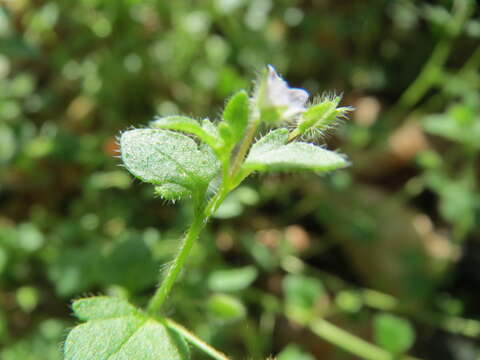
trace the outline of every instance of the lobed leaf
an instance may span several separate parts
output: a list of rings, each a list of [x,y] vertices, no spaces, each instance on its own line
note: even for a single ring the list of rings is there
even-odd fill
[[[219,164],[215,156],[208,147],[198,147],[194,140],[182,134],[166,130],[150,129],[135,129],[123,133],[120,139],[121,157],[127,169],[135,176],[144,181],[156,185],[175,184],[192,191],[206,186],[218,172]]]
[[[83,299],[74,302],[73,307],[76,314],[82,318],[89,319],[89,321],[74,328],[67,337],[64,348],[65,360],[123,360],[134,359],[153,360],[160,359],[183,360],[189,358],[188,348],[184,340],[177,334],[168,329],[165,325],[158,321],[147,317],[127,302],[119,299],[106,297]]]
[[[288,140],[288,130],[284,129],[278,129],[268,134],[253,145],[251,150],[243,166],[246,171],[277,171],[288,170],[292,171],[299,170],[308,170],[322,172],[329,171],[345,167],[349,164],[345,157],[337,153],[312,144],[297,142],[286,144]]]

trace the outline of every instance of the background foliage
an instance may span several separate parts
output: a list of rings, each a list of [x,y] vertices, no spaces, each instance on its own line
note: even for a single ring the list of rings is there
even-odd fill
[[[137,183],[118,164],[116,138],[121,128],[144,125],[156,115],[184,114],[213,118],[219,113],[225,99],[238,89],[250,87],[256,72],[270,62],[294,85],[316,93],[335,90],[344,92],[343,104],[356,106],[353,116],[326,140],[332,148],[340,147],[352,159],[353,167],[324,178],[308,175],[256,177],[230,195],[196,248],[186,271],[170,299],[171,316],[232,357],[260,359],[273,355],[281,359],[349,359],[354,357],[323,339],[321,327],[302,327],[303,319],[323,318],[395,354],[409,353],[424,359],[475,359],[480,351],[480,272],[479,117],[480,11],[473,0],[440,1],[226,0],[195,1],[3,0],[0,4],[0,359],[61,359],[61,343],[73,324],[69,299],[89,294],[114,294],[143,305],[154,289],[161,266],[170,260],[190,218],[188,203],[172,206],[154,198],[151,187]]]

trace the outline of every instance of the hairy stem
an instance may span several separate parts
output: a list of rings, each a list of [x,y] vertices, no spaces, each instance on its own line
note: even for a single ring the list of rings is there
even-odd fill
[[[233,164],[231,174],[231,176],[233,179],[238,172],[245,158],[256,133],[258,127],[260,123],[260,117],[258,117],[253,119],[248,128],[244,139],[240,146],[236,156]]]
[[[164,303],[176,280],[183,267],[188,256],[195,242],[198,238],[200,233],[205,225],[206,222],[203,216],[203,208],[202,211],[196,211],[192,224],[184,238],[183,242],[164,279],[152,298],[149,303],[147,310],[150,313],[154,313],[158,311]]]
[[[169,328],[176,332],[197,348],[201,350],[205,353],[209,355],[214,359],[219,360],[231,360],[227,356],[209,345],[195,335],[184,327],[174,321],[170,319],[166,319]]]
[[[300,132],[297,127],[296,129],[295,129],[289,134],[288,141],[289,143],[296,139],[297,138],[302,134]]]

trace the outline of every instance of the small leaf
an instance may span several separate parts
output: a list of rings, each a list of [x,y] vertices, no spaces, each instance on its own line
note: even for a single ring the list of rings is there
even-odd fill
[[[246,313],[246,309],[242,302],[235,297],[230,295],[222,294],[217,294],[210,297],[207,304],[209,310],[211,314],[220,320],[227,321],[234,321],[244,317]]]
[[[169,116],[156,119],[150,123],[151,127],[160,129],[173,130],[183,132],[197,136],[201,140],[210,146],[215,149],[219,146],[219,141],[215,134],[214,129],[214,125],[206,119],[204,121],[202,125],[199,124],[197,120],[184,116]]]
[[[239,268],[218,270],[211,273],[208,278],[208,285],[211,290],[216,291],[235,291],[242,290],[246,288],[251,285],[256,278],[258,274],[258,272],[256,268],[252,266],[247,266]]]
[[[323,285],[321,281],[315,278],[301,275],[288,275],[284,278],[282,286],[285,297],[286,311],[289,315],[291,317],[300,323],[307,323],[315,315],[317,310],[319,310],[318,305],[321,299],[327,296]]]
[[[123,133],[120,139],[121,153],[122,159],[127,169],[134,175],[144,181],[155,185],[174,184],[179,185],[191,191],[201,188],[206,186],[218,172],[219,164],[212,152],[204,148],[199,148],[194,140],[184,135],[170,131],[153,129],[135,129]]]
[[[480,121],[472,121],[468,113],[462,113],[458,107],[452,110],[447,114],[439,114],[427,116],[423,122],[423,126],[426,131],[434,135],[440,136],[455,142],[462,143],[476,149],[480,149],[480,143],[478,140],[480,137]]]
[[[102,263],[101,268],[102,279],[104,284],[113,284],[121,286],[131,293],[137,293],[141,291],[152,287],[157,281],[156,273],[159,265],[154,261],[151,251],[138,233],[134,232],[124,231],[119,237],[118,241],[105,253],[105,258]]]
[[[82,318],[91,320],[85,323],[75,327],[69,334],[66,340],[64,350],[66,360],[113,360],[134,359],[153,360],[160,359],[183,360],[189,358],[188,348],[184,340],[166,327],[161,322],[147,317],[123,300],[104,297],[77,300],[73,305],[76,314]]]
[[[249,100],[248,96],[246,92],[242,90],[238,92],[233,96],[230,99],[227,104],[223,113],[223,119],[229,127],[230,131],[231,141],[236,142],[243,138],[246,129],[248,124],[249,116]]]
[[[281,353],[278,354],[277,360],[314,360],[315,358],[311,355],[307,353],[302,349],[296,345],[292,344],[284,348]]]
[[[397,316],[385,313],[383,313],[376,316],[374,320],[374,328],[375,342],[382,347],[391,353],[396,355],[404,353],[413,345],[415,338],[415,333],[410,323],[406,320]]]
[[[76,317],[82,320],[87,320],[102,319],[136,314],[137,312],[136,308],[122,299],[104,296],[95,297],[85,298],[74,301],[72,308]]]
[[[279,129],[270,133],[253,145],[251,150],[243,166],[244,170],[255,171],[270,171],[293,170],[307,170],[324,172],[346,167],[348,163],[344,156],[334,152],[312,144],[296,142],[284,145],[288,138],[288,133],[286,129]]]

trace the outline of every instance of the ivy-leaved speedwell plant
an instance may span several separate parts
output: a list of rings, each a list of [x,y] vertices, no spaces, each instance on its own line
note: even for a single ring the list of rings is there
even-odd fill
[[[322,133],[349,111],[349,107],[339,107],[340,97],[324,96],[308,104],[309,95],[304,89],[290,88],[270,65],[259,77],[252,95],[242,90],[229,98],[218,124],[206,119],[200,121],[186,116],[172,116],[154,119],[147,128],[134,129],[123,132],[120,137],[121,158],[128,171],[141,180],[154,185],[156,194],[165,200],[189,199],[194,209],[192,222],[173,261],[146,309],[140,309],[119,298],[102,296],[79,299],[73,302],[73,310],[77,318],[83,322],[70,332],[65,343],[64,351],[66,360],[172,359],[189,359],[188,342],[217,359],[227,359],[227,357],[200,340],[180,325],[162,316],[160,311],[186,261],[192,247],[210,218],[230,192],[239,186],[246,177],[255,172],[292,171],[311,171],[322,173],[347,166],[348,162],[343,155],[302,140]],[[265,127],[271,129],[257,140],[259,130]]]

